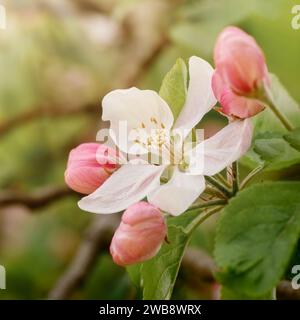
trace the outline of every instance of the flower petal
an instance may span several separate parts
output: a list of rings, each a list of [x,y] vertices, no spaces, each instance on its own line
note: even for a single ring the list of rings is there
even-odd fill
[[[103,107],[103,113],[102,118],[111,122],[111,136],[118,147],[123,151],[127,153],[132,153],[136,154],[138,152],[135,140],[137,140],[134,132],[138,130],[139,131],[146,136],[150,134],[152,129],[163,129],[168,130],[172,127],[174,120],[172,112],[167,104],[155,91],[147,90],[141,90],[134,87],[133,88],[116,90],[109,93],[105,96],[102,103]],[[146,152],[146,148],[139,148],[140,153]]]
[[[184,129],[188,133],[203,117],[207,112],[209,112],[216,103],[217,102],[211,87],[212,79],[213,74],[214,70],[210,64],[204,60],[200,58],[194,56],[189,59],[189,76],[190,74],[189,86],[187,95],[186,102],[175,124],[174,128],[180,128]]]
[[[130,205],[139,201],[145,197],[154,188],[160,184],[160,177],[164,169],[164,166],[156,166],[145,164],[144,165],[138,164],[126,164],[119,169],[100,187],[94,192],[88,196],[81,199],[78,204],[81,209],[87,211],[94,213],[108,214],[118,212],[124,210]]]
[[[148,196],[148,201],[162,210],[175,216],[179,215],[186,211],[190,206],[198,197],[205,189],[205,181],[203,176],[199,175],[190,175],[175,169],[172,178],[166,184],[162,185],[158,188],[151,192]]]
[[[193,174],[201,174],[211,176],[219,172],[246,153],[251,144],[252,136],[252,124],[250,119],[246,119],[244,120],[238,120],[231,123],[225,127],[212,137],[200,143],[191,151],[189,172]]]
[[[242,119],[246,118],[251,117],[264,110],[265,106],[264,102],[260,101],[260,100],[237,95],[228,89],[222,92],[220,100],[221,106],[222,104],[221,112],[227,115],[236,117]]]

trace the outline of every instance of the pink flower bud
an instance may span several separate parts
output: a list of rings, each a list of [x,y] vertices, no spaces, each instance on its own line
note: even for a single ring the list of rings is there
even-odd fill
[[[75,191],[84,194],[90,194],[103,184],[105,180],[109,177],[112,172],[118,168],[118,165],[115,163],[112,164],[108,158],[106,162],[104,160],[105,154],[114,154],[114,151],[106,146],[100,145],[96,143],[85,143],[80,145],[74,149],[70,152],[66,171],[65,172],[65,181],[68,186]],[[103,155],[101,157],[103,163],[97,161],[98,152]]]
[[[160,210],[147,202],[138,202],[127,209],[123,215],[121,223],[115,233],[111,243],[110,250],[113,259],[116,264],[123,266],[138,263],[149,259],[155,256],[159,250],[166,236],[167,228]]]
[[[255,39],[240,29],[235,27],[226,27],[218,37],[214,52],[214,57],[216,68],[224,82],[236,93],[241,95],[250,93],[254,91],[262,85],[264,80],[268,77],[268,73],[263,52],[256,42]]]
[[[216,69],[212,82],[213,91],[222,106],[221,112],[227,115],[240,118],[245,118],[250,117],[263,110],[265,106],[264,102],[259,100],[263,87],[269,84],[268,72],[263,52],[256,42],[254,38],[238,28],[234,27],[226,27],[218,37],[214,52],[214,57]]]
[[[96,157],[97,161],[101,166],[105,167],[107,171],[115,171],[118,167],[119,169],[120,161],[123,161],[122,156],[122,155],[117,153],[116,150],[113,149],[105,145],[97,145],[99,146],[96,153]]]
[[[220,103],[222,107],[220,112],[228,116],[244,119],[253,116],[265,109],[265,103],[258,99],[248,97],[235,94],[223,81],[218,72],[216,71],[213,76],[212,83],[212,87],[215,95],[217,99]]]

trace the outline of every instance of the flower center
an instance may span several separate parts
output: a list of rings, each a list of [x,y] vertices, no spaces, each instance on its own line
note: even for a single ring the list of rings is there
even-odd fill
[[[166,128],[164,124],[152,116],[147,123],[150,126],[146,126],[144,122],[141,122],[139,127],[135,129],[135,137],[134,142],[138,144],[149,151],[149,153],[159,155],[159,156],[164,164],[169,164],[173,165],[176,164],[174,137],[172,135],[170,130]]]

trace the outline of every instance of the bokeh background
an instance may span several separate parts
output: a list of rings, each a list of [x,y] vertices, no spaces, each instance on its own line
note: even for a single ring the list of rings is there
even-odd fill
[[[226,26],[232,24],[239,26],[253,35],[264,50],[269,68],[272,72],[277,74],[294,98],[300,103],[300,30],[293,30],[291,26],[291,9],[298,1],[280,0],[69,0],[10,0],[1,2],[7,10],[7,28],[0,31],[0,247],[0,263],[7,268],[7,290],[0,290],[0,299],[44,299],[58,286],[64,293],[63,298],[87,299],[136,299],[138,295],[125,270],[113,264],[107,250],[112,231],[108,232],[105,223],[113,226],[115,222],[109,222],[79,210],[76,203],[80,196],[68,190],[64,184],[64,172],[69,151],[79,143],[94,141],[96,132],[105,124],[101,123],[101,100],[104,94],[113,89],[134,86],[159,90],[162,78],[178,57],[187,58],[192,55],[197,55],[212,62],[212,51],[217,34]],[[215,287],[193,276],[193,270],[183,263],[175,289],[173,298],[215,298]],[[86,266],[85,272],[76,274],[75,280],[66,290],[60,280],[72,275],[71,266],[78,255],[92,240],[95,244],[94,258]],[[191,248],[200,249],[210,255],[212,250],[214,220],[201,227],[192,239]],[[209,115],[205,120],[208,135],[212,133],[222,124],[217,116]]]

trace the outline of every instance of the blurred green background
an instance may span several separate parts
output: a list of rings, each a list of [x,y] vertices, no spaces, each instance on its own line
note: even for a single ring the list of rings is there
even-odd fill
[[[269,69],[278,76],[294,98],[300,103],[299,79],[300,75],[300,30],[293,30],[291,26],[291,9],[298,1],[279,0],[66,0],[10,0],[1,2],[7,10],[7,28],[0,32],[0,198],[12,194],[30,194],[49,187],[64,188],[64,172],[69,150],[82,142],[95,141],[95,134],[101,126],[101,100],[104,94],[112,89],[134,85],[157,90],[164,75],[179,57],[187,58],[192,55],[197,55],[212,62],[212,51],[217,34],[226,26],[232,24],[239,26],[254,36],[265,52]],[[7,268],[7,290],[0,290],[0,299],[44,299],[68,266],[76,252],[86,229],[94,215],[79,211],[76,202],[79,198],[70,192],[58,199],[34,210],[29,206],[11,203],[0,207],[0,263]],[[124,269],[113,264],[108,254],[105,250],[99,254],[96,265],[92,268],[84,282],[69,296],[78,299],[135,299],[136,293]],[[205,289],[189,284],[181,270],[175,289],[174,298],[210,298]],[[202,248],[210,253],[213,245],[213,220],[196,233],[191,246]],[[206,120],[208,131],[214,132],[219,125],[218,119],[211,116]]]

